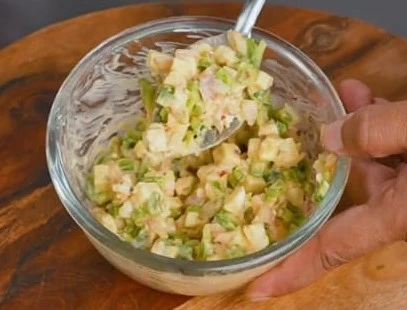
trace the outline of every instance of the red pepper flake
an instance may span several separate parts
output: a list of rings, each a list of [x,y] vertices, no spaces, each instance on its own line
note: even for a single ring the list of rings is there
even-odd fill
[[[222,170],[219,174],[220,177],[222,177],[228,173],[224,170]]]
[[[224,113],[221,117],[221,120],[223,120],[227,117],[226,116]]]

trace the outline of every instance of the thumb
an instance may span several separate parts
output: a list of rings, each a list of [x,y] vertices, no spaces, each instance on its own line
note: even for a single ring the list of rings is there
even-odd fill
[[[249,285],[247,293],[249,298],[256,301],[293,292],[311,283],[326,271],[370,252],[378,247],[393,241],[404,239],[407,227],[407,210],[405,206],[407,199],[407,169],[404,165],[398,178],[387,181],[379,192],[366,204],[351,208],[341,213],[329,221],[320,232],[297,252],[292,255],[279,266],[262,275]]]
[[[345,119],[337,121],[325,127],[322,133],[322,142],[327,150],[334,152],[338,154],[360,157],[383,157],[404,152],[407,148],[407,101],[393,103],[368,105],[347,116]]]

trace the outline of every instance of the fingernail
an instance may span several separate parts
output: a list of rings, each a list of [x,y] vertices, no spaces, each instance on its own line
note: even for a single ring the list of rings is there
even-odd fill
[[[339,154],[343,153],[342,127],[345,121],[345,119],[341,119],[343,120],[339,120],[327,125],[323,125],[321,128],[321,138],[323,146],[329,151]]]

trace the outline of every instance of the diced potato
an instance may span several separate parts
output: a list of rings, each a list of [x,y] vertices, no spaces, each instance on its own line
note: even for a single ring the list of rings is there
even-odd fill
[[[131,215],[133,211],[133,206],[131,202],[132,201],[127,201],[120,207],[119,212],[119,216],[123,218],[131,218]]]
[[[103,212],[105,211],[101,211],[96,214],[96,215],[102,225],[112,232],[116,234],[118,231],[115,219],[110,214]]]
[[[258,157],[258,153],[260,148],[261,143],[261,139],[259,138],[250,138],[248,142],[248,148],[247,155],[250,161],[251,160],[255,159]]]
[[[168,257],[173,258],[177,257],[179,253],[179,248],[176,246],[169,246],[165,245],[165,242],[161,240],[157,240],[153,245],[151,249],[151,252],[156,254]]]
[[[234,231],[234,237],[231,242],[232,245],[238,245],[242,247],[243,248],[247,248],[248,244],[247,245],[247,240],[243,232],[242,228],[238,228],[238,229]]]
[[[265,124],[261,125],[259,129],[258,135],[261,137],[263,136],[267,136],[271,135],[278,136],[279,134],[278,126],[274,120],[271,120]]]
[[[110,181],[110,167],[107,165],[95,165],[93,169],[94,177],[94,186],[96,191],[99,192],[104,192],[109,190],[111,186]]]
[[[222,66],[224,65],[231,66],[237,62],[238,60],[236,53],[233,49],[229,47],[224,45],[220,45],[215,49],[214,54],[215,59],[218,64]]]
[[[270,137],[267,137],[261,142],[258,155],[261,160],[266,161],[275,161],[277,157],[279,150],[279,144],[281,140],[279,137],[272,136],[268,136]]]
[[[144,135],[145,142],[148,148],[151,152],[162,152],[167,150],[168,149],[166,133],[163,124],[157,123],[152,123],[147,129]]]
[[[153,193],[157,193],[161,196],[162,196],[162,192],[158,184],[157,183],[143,182],[138,182],[133,189],[132,199],[136,206],[141,206],[144,202],[148,201],[151,196]]]
[[[246,56],[247,54],[247,43],[246,38],[243,37],[240,32],[234,31],[228,31],[227,33],[227,37],[229,45],[239,54],[242,56]]]
[[[153,75],[154,74],[164,74],[168,73],[171,67],[173,59],[173,57],[169,55],[159,52],[155,50],[149,50],[148,56],[147,59],[147,64]]]
[[[177,49],[175,52],[175,58],[184,59],[192,58],[194,59],[198,58],[199,54],[199,52],[198,51],[194,49],[189,49],[189,48],[187,49]]]
[[[269,245],[269,239],[267,235],[267,233],[265,229],[264,224],[260,223],[254,223],[256,224],[252,224],[243,226],[243,230],[244,234],[249,242],[251,246],[251,247],[254,251],[258,251],[263,249]]]
[[[207,43],[205,43],[199,42],[201,43],[191,45],[191,49],[198,51],[200,53],[207,52],[211,52],[213,50],[212,46]]]
[[[216,165],[212,164],[208,165],[202,166],[198,169],[197,174],[197,175],[201,183],[206,183],[208,176],[212,176],[217,173],[219,169]]]
[[[259,71],[256,79],[253,85],[257,90],[265,90],[271,87],[273,83],[273,79],[270,75],[263,71]]]
[[[188,80],[194,77],[197,73],[197,63],[194,57],[187,57],[185,56],[181,58],[176,57],[173,61],[171,69],[171,73],[177,72],[178,73],[183,77]]]
[[[241,160],[240,157],[240,150],[238,146],[234,144],[230,143],[222,143],[222,144],[213,150],[213,157],[215,164],[219,165],[230,166],[238,166]]]
[[[263,192],[266,186],[266,183],[263,178],[261,178],[255,177],[251,175],[247,175],[247,176],[244,183],[244,187],[247,193],[248,192],[255,193],[255,194]]]
[[[171,170],[164,172],[163,182],[162,186],[163,188],[164,194],[168,196],[172,196],[174,195],[175,185],[175,176],[173,171]]]
[[[193,176],[185,176],[187,177],[182,177],[177,179],[175,183],[175,190],[177,195],[182,196],[186,196],[190,194],[192,190],[194,185],[196,182],[196,178]]]
[[[175,71],[171,71],[166,77],[164,80],[164,84],[170,86],[172,86],[176,88],[185,88],[187,83],[186,77],[181,73],[183,72]]]
[[[201,224],[201,221],[199,217],[199,213],[197,212],[187,212],[185,218],[184,226],[188,228],[196,227],[197,226]]]
[[[275,215],[275,211],[267,205],[263,204],[258,210],[252,222],[253,223],[263,223],[271,225],[274,223]]]
[[[302,207],[305,201],[305,198],[303,190],[296,184],[293,182],[288,182],[286,188],[286,196],[288,201],[293,205],[297,207]]]
[[[256,102],[252,100],[243,100],[242,103],[242,115],[243,117],[246,121],[249,126],[251,126],[255,124],[257,118],[258,108]]]
[[[244,187],[240,186],[239,186],[231,193],[226,196],[224,204],[224,209],[238,216],[240,216],[243,214],[245,202],[245,197],[246,195]]]
[[[147,154],[148,152],[147,148],[144,142],[142,141],[138,141],[134,148],[132,152],[133,152],[136,157],[140,159],[144,158]]]

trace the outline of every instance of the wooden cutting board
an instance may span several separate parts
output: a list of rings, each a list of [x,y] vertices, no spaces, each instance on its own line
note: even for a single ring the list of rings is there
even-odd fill
[[[407,245],[403,242],[396,243],[373,254],[336,270],[313,285],[297,293],[258,304],[247,303],[240,292],[191,299],[157,292],[134,282],[111,267],[93,248],[62,207],[50,183],[45,161],[44,141],[47,116],[57,89],[75,63],[96,44],[130,26],[163,17],[178,15],[207,15],[235,18],[240,10],[240,4],[222,3],[203,4],[190,2],[185,4],[151,4],[130,6],[93,13],[48,27],[29,36],[0,51],[0,295],[0,309],[146,309],[163,310],[178,307],[183,310],[214,309],[353,309],[407,309]],[[314,11],[282,7],[267,6],[261,15],[258,25],[283,37],[302,49],[319,64],[335,83],[346,77],[359,78],[371,86],[378,96],[394,99],[407,98],[407,41],[377,28],[355,20]]]

